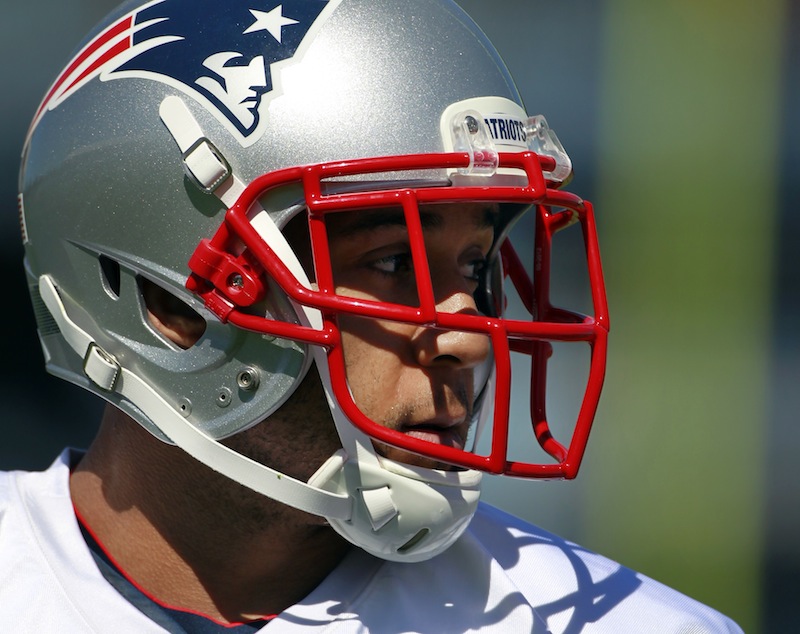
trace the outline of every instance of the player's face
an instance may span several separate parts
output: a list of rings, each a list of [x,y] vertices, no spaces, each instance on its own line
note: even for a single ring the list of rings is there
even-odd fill
[[[340,324],[349,385],[357,405],[371,419],[383,425],[428,441],[463,448],[468,431],[475,395],[474,374],[490,354],[487,336],[474,333],[437,330],[429,327],[351,316],[340,316]],[[408,235],[401,210],[338,213],[328,219],[331,260],[337,292],[344,295],[415,306],[419,304]],[[453,313],[474,314],[478,312],[473,297],[486,255],[493,242],[495,208],[484,205],[449,204],[423,207],[422,218],[427,256],[438,310]],[[378,446],[379,451],[389,458],[428,467],[444,466],[392,447]]]
[[[430,328],[355,317],[341,317],[340,321],[349,385],[359,409],[376,422],[435,443],[462,447],[467,433],[475,394],[474,373],[490,352],[487,338],[472,333],[436,331]],[[339,294],[412,305],[417,304],[417,292],[413,274],[408,235],[399,213],[367,212],[344,212],[328,219],[332,267]],[[239,452],[294,477],[307,480],[325,459],[341,447],[317,373],[311,371],[300,387],[277,413],[261,424],[226,439],[225,443]],[[475,314],[477,310],[472,296],[479,270],[492,243],[494,208],[476,205],[441,205],[424,209],[422,216],[428,261],[439,310]],[[451,468],[389,446],[377,446],[382,455],[398,461],[433,468]],[[299,254],[310,261],[310,251],[304,246],[300,221],[287,233]]]

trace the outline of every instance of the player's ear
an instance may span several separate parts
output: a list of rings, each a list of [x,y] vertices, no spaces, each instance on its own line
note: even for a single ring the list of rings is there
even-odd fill
[[[202,317],[190,307],[164,289],[146,279],[141,279],[142,294],[150,323],[157,330],[164,336],[180,347],[185,349],[194,345],[204,332],[206,324]]]

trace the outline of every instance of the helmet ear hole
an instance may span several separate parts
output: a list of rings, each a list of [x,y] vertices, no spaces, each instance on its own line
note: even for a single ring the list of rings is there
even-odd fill
[[[139,278],[139,284],[150,324],[158,333],[174,344],[183,349],[187,349],[193,346],[205,332],[206,322],[199,314],[184,302],[156,284],[144,278]]]
[[[103,255],[99,255],[99,262],[103,286],[108,295],[115,300],[119,299],[121,284],[121,276],[119,263],[112,259]]]

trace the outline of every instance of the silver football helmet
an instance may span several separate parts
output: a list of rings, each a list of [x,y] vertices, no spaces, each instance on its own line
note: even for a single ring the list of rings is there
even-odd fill
[[[406,561],[425,559],[443,550],[463,532],[477,505],[482,471],[524,477],[575,477],[602,385],[607,318],[591,205],[559,189],[571,174],[571,162],[542,116],[528,117],[508,72],[491,43],[451,0],[288,0],[263,3],[263,10],[238,0],[139,0],[122,5],[90,34],[48,92],[36,114],[25,145],[20,184],[20,212],[28,279],[48,370],[112,402],[163,441],[176,444],[205,464],[262,494],[325,518],[349,541],[381,557]],[[439,313],[427,289],[424,246],[413,251],[420,306],[353,301],[327,286],[325,231],[311,231],[314,271],[305,269],[282,230],[300,213],[322,224],[330,212],[402,205],[410,234],[419,230],[419,204],[483,200],[499,204],[501,220],[478,302],[482,315]],[[491,341],[492,357],[476,376],[475,425],[493,429],[489,453],[443,446],[386,429],[363,415],[349,392],[337,321],[341,313],[486,334]],[[264,421],[289,398],[312,366],[321,376],[342,447],[305,483],[232,451],[219,441]],[[563,445],[548,426],[543,401],[550,341],[589,341],[592,361],[579,418]],[[558,230],[577,221],[584,231],[595,315],[587,316],[552,307],[548,293],[550,237]],[[546,462],[512,460],[506,455],[511,350],[526,355],[534,370],[529,393],[535,436],[546,453]],[[205,333],[186,350],[159,336],[148,320],[142,294],[142,279],[167,290],[206,320]],[[528,208],[536,214],[536,268],[532,282],[507,240],[510,226]],[[373,440],[456,466],[451,470],[425,469],[382,458]],[[532,315],[526,320],[504,319],[503,280],[511,279]]]

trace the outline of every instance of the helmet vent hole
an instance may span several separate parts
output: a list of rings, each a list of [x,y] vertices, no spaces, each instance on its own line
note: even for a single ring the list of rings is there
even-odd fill
[[[104,255],[99,255],[99,261],[102,277],[103,286],[107,293],[114,299],[119,299],[120,294],[121,278],[119,263]]]
[[[427,528],[423,528],[407,542],[398,548],[397,551],[399,553],[405,553],[411,550],[421,541],[429,534],[430,530]]]

